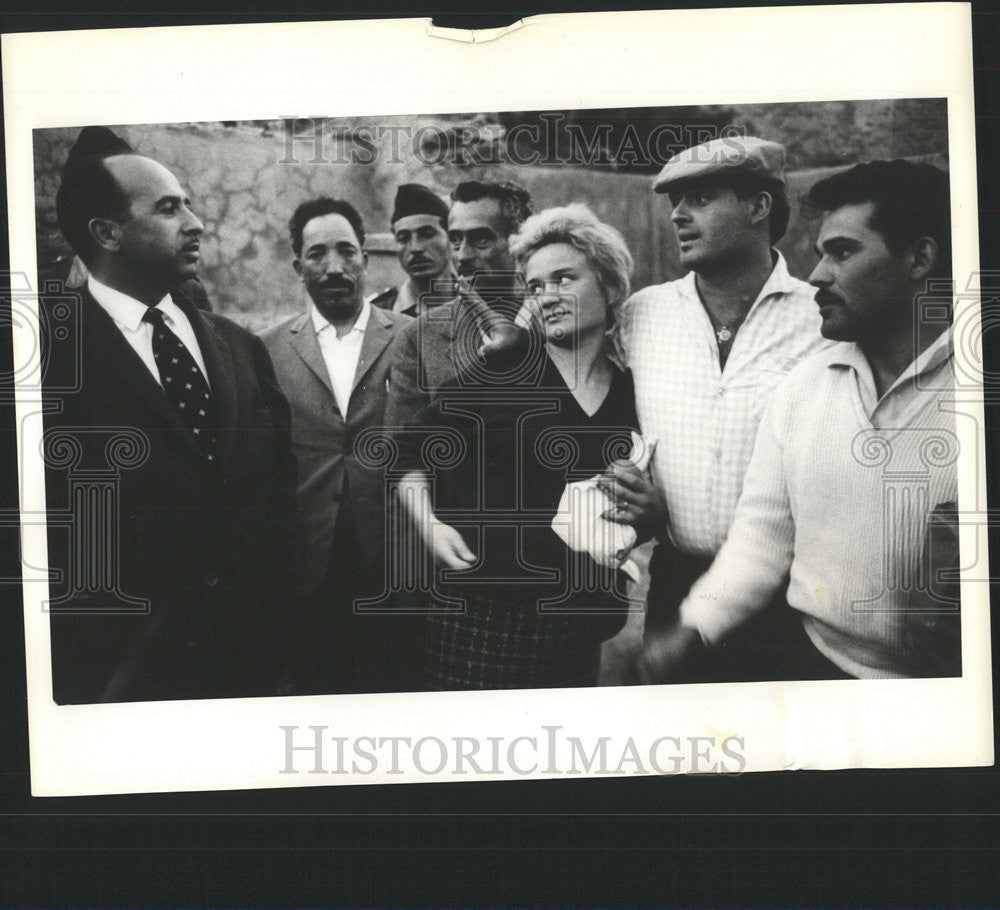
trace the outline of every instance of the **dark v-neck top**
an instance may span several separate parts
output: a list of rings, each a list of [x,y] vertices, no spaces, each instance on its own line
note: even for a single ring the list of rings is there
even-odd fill
[[[430,473],[436,517],[458,529],[481,564],[441,584],[440,591],[478,593],[503,599],[508,593],[514,601],[563,599],[576,607],[624,599],[624,583],[618,572],[600,567],[587,555],[571,552],[550,527],[567,482],[587,479],[602,472],[614,459],[628,457],[631,448],[630,431],[638,428],[631,374],[614,367],[609,392],[593,416],[580,407],[556,366],[542,350],[534,364],[506,370],[491,363],[477,377],[463,379],[442,389],[438,400],[420,413],[414,423],[396,436],[402,470],[421,468]]]

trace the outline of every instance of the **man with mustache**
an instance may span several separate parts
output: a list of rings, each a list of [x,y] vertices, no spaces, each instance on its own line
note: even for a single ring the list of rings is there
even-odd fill
[[[261,341],[226,318],[202,311],[177,289],[197,276],[203,227],[176,176],[101,126],[83,129],[68,157],[56,202],[60,229],[89,270],[75,310],[62,299],[41,299],[40,322],[45,333],[47,497],[50,520],[49,566],[55,571],[49,601],[54,699],[59,704],[276,695],[284,662],[283,631],[293,619],[290,592],[299,549],[294,497],[296,467],[290,444],[288,405],[278,386],[269,357]]]
[[[603,483],[617,505],[605,517],[635,526],[641,540],[654,536],[659,540],[650,560],[650,583],[645,626],[647,635],[676,621],[677,608],[692,584],[708,567],[728,534],[764,404],[781,378],[804,357],[824,347],[810,285],[789,275],[784,258],[773,246],[783,235],[790,216],[784,186],[785,149],[776,143],[750,136],[720,138],[682,151],[669,160],[654,183],[655,192],[669,195],[681,266],[689,270],[683,278],[637,291],[625,304],[621,336],[626,361],[635,381],[637,409],[643,434],[658,440],[649,477],[628,464],[616,464]],[[760,620],[756,635],[747,634],[718,657],[717,669],[720,675],[751,679],[770,673],[770,641],[783,631],[779,604]]]
[[[402,427],[435,399],[441,386],[464,375],[476,378],[482,354],[516,342],[515,319],[524,300],[508,241],[532,211],[529,193],[512,182],[460,182],[451,195],[452,204],[448,214],[448,232],[454,266],[458,273],[458,298],[430,309],[402,331],[392,366],[386,416],[387,427]]]
[[[512,183],[467,181],[459,184],[452,193],[448,221],[448,233],[457,280],[458,296],[446,303],[428,309],[401,331],[391,367],[385,422],[388,433],[405,435],[405,428],[450,385],[450,395],[461,398],[463,388],[474,387],[479,395],[489,384],[494,363],[487,367],[486,356],[495,353],[497,362],[509,363],[532,351],[524,343],[528,334],[514,324],[524,299],[508,240],[532,212],[528,191]],[[394,549],[389,555],[386,574],[397,580],[391,603],[399,613],[419,614],[428,606],[424,596],[432,586],[432,572],[423,545],[406,518],[392,508],[390,537]],[[397,625],[406,620],[399,615]]]
[[[934,574],[936,520],[954,511],[957,494],[954,397],[955,375],[951,329],[951,238],[948,175],[934,167],[897,160],[862,164],[814,184],[805,200],[824,214],[815,249],[820,260],[811,275],[825,338],[838,343],[800,364],[777,389],[764,414],[732,528],[710,569],[680,606],[680,624],[649,639],[638,664],[644,681],[668,681],[689,676],[706,646],[712,649],[733,636],[779,592],[795,612],[798,636],[780,657],[781,678],[889,678],[960,674],[960,664],[949,673],[927,658],[940,642],[908,609],[940,581]]]
[[[279,381],[292,407],[292,442],[299,461],[299,502],[306,529],[306,566],[298,587],[309,607],[308,621],[300,629],[297,684],[300,694],[382,691],[400,686],[397,673],[406,667],[393,651],[393,640],[372,610],[364,610],[364,601],[381,592],[385,529],[384,472],[364,456],[364,430],[382,426],[393,343],[410,317],[370,306],[365,300],[365,232],[361,217],[348,201],[320,197],[301,203],[289,222],[295,269],[309,297],[307,311],[266,331],[262,337],[272,356]]]
[[[448,207],[441,198],[420,183],[403,184],[397,190],[391,222],[391,229],[397,244],[400,264],[409,277],[400,285],[385,291],[370,300],[373,306],[416,317],[420,315],[428,308],[451,300],[454,296],[453,286],[446,280],[452,276],[450,243],[447,232]]]

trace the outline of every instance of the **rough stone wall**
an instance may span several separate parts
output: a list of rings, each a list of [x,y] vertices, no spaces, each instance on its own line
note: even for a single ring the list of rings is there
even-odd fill
[[[280,124],[187,124],[112,127],[139,151],[162,162],[175,173],[191,197],[193,208],[204,223],[201,276],[216,310],[257,331],[301,309],[305,302],[294,270],[286,223],[297,204],[313,195],[346,197],[359,209],[371,239],[367,289],[372,292],[397,283],[403,276],[386,233],[396,188],[401,182],[423,182],[444,197],[463,179],[511,179],[531,191],[536,211],[554,205],[582,201],[625,235],[636,262],[634,288],[680,276],[667,198],[652,194],[650,177],[563,166],[479,165],[447,148],[440,147],[447,129],[469,129],[469,118],[396,118],[395,124],[409,128],[408,139],[423,137],[418,148],[395,132],[373,135],[366,125],[340,126],[317,139],[309,126],[293,141]],[[41,279],[66,276],[72,256],[56,225],[54,201],[62,166],[79,129],[59,128],[34,132],[38,260]],[[789,173],[792,221],[780,245],[794,274],[805,277],[812,267],[815,224],[804,219],[794,201],[815,180],[834,169]]]

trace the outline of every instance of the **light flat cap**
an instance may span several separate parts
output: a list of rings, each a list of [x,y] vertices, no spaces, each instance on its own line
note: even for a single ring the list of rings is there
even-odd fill
[[[715,139],[687,149],[674,155],[664,166],[654,182],[654,191],[660,193],[667,192],[671,186],[679,182],[708,177],[737,170],[784,183],[785,147],[777,143],[750,136],[732,136]]]

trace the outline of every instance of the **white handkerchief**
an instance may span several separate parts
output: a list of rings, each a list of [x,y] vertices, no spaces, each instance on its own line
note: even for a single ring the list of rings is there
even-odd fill
[[[633,527],[606,520],[602,515],[612,504],[610,497],[598,487],[599,474],[589,479],[567,484],[552,522],[552,529],[573,551],[587,552],[598,564],[623,570],[634,583],[639,581],[639,568],[629,555],[636,544],[637,535]],[[632,432],[632,449],[629,459],[640,471],[646,471],[657,441]]]

